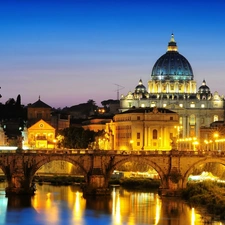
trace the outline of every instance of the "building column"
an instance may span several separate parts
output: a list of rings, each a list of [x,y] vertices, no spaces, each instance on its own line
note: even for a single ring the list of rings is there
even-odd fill
[[[189,118],[190,117],[186,116],[186,129],[187,133],[186,136],[189,137],[190,137],[190,123],[189,125],[190,121],[189,123]]]
[[[143,144],[144,142],[144,147],[143,145],[144,149],[148,146],[147,130],[147,127],[146,126],[142,129],[144,129],[144,135],[143,133],[144,138],[143,136],[144,139]]]
[[[187,137],[186,128],[187,130],[187,120],[186,122],[187,118],[184,114],[182,117],[182,121],[183,131],[182,129],[183,134],[183,138]]]

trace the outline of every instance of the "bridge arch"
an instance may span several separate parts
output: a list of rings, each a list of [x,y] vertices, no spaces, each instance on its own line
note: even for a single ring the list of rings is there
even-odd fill
[[[183,179],[183,183],[182,188],[186,188],[188,180],[188,178],[191,174],[192,173],[194,168],[199,166],[203,164],[210,163],[218,163],[224,165],[225,165],[225,159],[219,158],[215,158],[211,157],[209,158],[205,158],[198,161],[192,164],[189,168],[184,174]]]
[[[107,176],[108,178],[109,179],[115,169],[119,166],[128,162],[139,162],[143,164],[145,164],[149,166],[155,170],[158,174],[161,180],[161,186],[165,188],[168,187],[168,183],[166,174],[160,166],[160,165],[155,163],[154,161],[149,159],[150,158],[141,158],[137,156],[131,156],[133,157],[129,157],[121,159],[117,161],[113,164],[108,172]]]
[[[55,155],[57,156],[45,157],[43,158],[37,162],[37,163],[33,165],[31,172],[31,182],[36,172],[43,166],[51,162],[56,161],[62,161],[70,163],[75,166],[77,166],[81,169],[82,173],[84,176],[85,180],[87,180],[87,177],[88,169],[83,166],[82,163],[79,162],[79,160],[76,160],[71,157],[67,156],[63,156]]]

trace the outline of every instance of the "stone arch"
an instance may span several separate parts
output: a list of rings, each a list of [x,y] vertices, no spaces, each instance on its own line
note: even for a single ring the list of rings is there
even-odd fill
[[[134,162],[141,161],[139,162],[144,163],[152,167],[158,174],[161,180],[161,185],[163,188],[167,188],[168,186],[167,176],[166,175],[162,168],[157,164],[148,158],[141,158],[137,156],[132,156],[134,157],[125,158],[116,162],[117,163],[113,164],[108,172],[108,177],[112,175],[113,170],[118,166],[123,164],[127,162]]]
[[[31,175],[31,181],[37,171],[44,165],[51,162],[56,161],[63,161],[71,163],[73,165],[74,165],[78,166],[81,170],[84,176],[85,180],[87,180],[87,173],[88,173],[87,169],[83,167],[83,165],[76,160],[75,160],[68,156],[64,157],[66,156],[53,156],[49,157],[44,157],[35,164],[34,165],[32,168]]]
[[[4,174],[6,177],[6,173],[5,168],[1,163],[0,165],[0,169]]]
[[[205,158],[203,159],[198,161],[192,164],[191,168],[190,166],[189,169],[184,173],[183,177],[182,188],[186,188],[187,182],[188,182],[188,178],[191,174],[192,170],[193,172],[194,167],[197,167],[202,164],[211,163],[219,163],[225,165],[225,159],[217,158]]]

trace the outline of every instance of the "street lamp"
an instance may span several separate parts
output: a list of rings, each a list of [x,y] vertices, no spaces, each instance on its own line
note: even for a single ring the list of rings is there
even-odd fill
[[[194,152],[196,150],[196,146],[199,144],[197,140],[196,139],[193,143],[194,150],[193,148]]]
[[[178,148],[180,148],[178,141],[179,143],[182,137],[181,133],[182,129],[182,126],[174,126],[174,128],[175,128],[177,133],[176,134],[176,146],[177,150],[182,150]]]
[[[218,150],[218,139],[219,135],[218,132],[215,132],[213,136],[215,139],[215,149],[213,150]]]
[[[132,151],[133,149],[133,140],[130,140],[130,145]]]
[[[53,141],[54,145],[54,149],[55,149],[57,140],[55,138]]]

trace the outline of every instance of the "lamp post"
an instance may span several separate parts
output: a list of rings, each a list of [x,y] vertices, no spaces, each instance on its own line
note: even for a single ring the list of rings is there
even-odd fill
[[[130,140],[130,145],[132,151],[133,149],[133,140]]]
[[[218,139],[219,135],[216,131],[216,134],[215,132],[213,136],[215,140],[215,149],[213,150],[218,150]]]
[[[208,151],[208,146],[209,142],[206,140],[204,140],[205,145],[206,147],[206,151]]]
[[[53,141],[54,145],[54,149],[55,149],[57,140],[55,138]]]
[[[176,149],[179,150],[181,150],[178,148],[180,148],[179,144],[180,140],[180,138],[182,138],[180,134],[181,130],[182,130],[182,126],[174,126],[174,127],[176,130]]]

